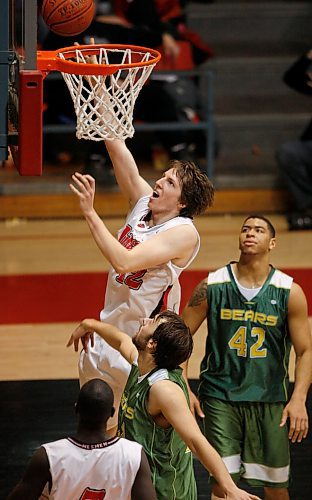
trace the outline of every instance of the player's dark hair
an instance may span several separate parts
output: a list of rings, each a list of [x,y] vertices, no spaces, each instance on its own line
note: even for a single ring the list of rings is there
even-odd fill
[[[169,168],[173,168],[180,183],[181,189],[181,193],[180,202],[186,206],[180,210],[180,216],[188,217],[192,217],[195,215],[199,215],[205,212],[205,210],[213,204],[215,188],[205,173],[202,172],[193,162],[189,161],[173,160],[169,162]]]
[[[270,220],[264,216],[260,214],[251,214],[244,220],[243,225],[244,226],[247,220],[252,219],[257,219],[255,218],[262,220],[266,223],[270,233],[271,237],[271,238],[275,238],[276,232],[274,227]]]
[[[114,399],[113,392],[109,385],[104,381],[100,379],[92,379],[83,385],[79,394],[76,406],[76,411],[80,417],[80,422],[86,427],[92,428],[98,425],[102,425],[112,416]]]
[[[181,317],[172,311],[164,311],[159,314],[158,317],[161,321],[155,330],[152,339],[157,343],[155,352],[153,354],[154,360],[157,367],[172,370],[176,368],[190,357],[193,347],[193,340],[189,329]]]

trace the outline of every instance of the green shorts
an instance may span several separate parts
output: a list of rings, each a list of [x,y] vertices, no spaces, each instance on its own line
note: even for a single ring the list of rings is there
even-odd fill
[[[234,481],[241,479],[252,486],[266,486],[280,488],[287,488],[289,480],[290,462],[288,434],[287,426],[281,427],[279,426],[284,405],[280,403],[233,402],[210,398],[201,403],[205,414],[204,425],[204,433],[208,440],[220,454]]]

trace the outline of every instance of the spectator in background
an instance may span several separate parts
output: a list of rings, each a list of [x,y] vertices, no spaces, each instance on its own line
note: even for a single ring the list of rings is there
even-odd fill
[[[156,69],[191,69],[214,55],[211,48],[195,33],[187,28],[184,4],[181,0],[134,0],[130,3],[125,0],[115,0],[114,5],[115,11],[119,18],[124,19],[134,28],[140,28],[154,35],[155,45],[147,45],[158,49],[163,53],[163,58],[152,74],[148,84],[144,86],[138,97],[134,112],[134,118],[148,123],[159,122],[196,122],[204,118],[201,104],[201,100],[197,81],[192,77],[173,74],[159,74]],[[152,153],[155,168],[161,169],[165,168],[168,159],[195,160],[205,153],[205,138],[202,131],[182,130],[174,130],[170,131],[157,131],[155,135],[156,143]],[[183,53],[183,49],[182,41],[187,52]],[[185,47],[185,41],[190,46]],[[161,162],[160,158],[165,158]]]
[[[201,38],[198,34],[188,29],[186,19],[184,8],[186,2],[182,0],[133,0],[130,2],[126,0],[114,0],[113,2],[115,13],[120,18],[131,24],[131,26],[145,29],[161,38],[157,41],[157,45],[163,45],[164,53],[167,57],[177,58],[179,51],[179,46],[176,41],[189,41],[191,45],[193,61],[195,65],[201,64],[209,58],[213,56],[213,51]]]
[[[312,120],[311,120],[299,139],[282,144],[276,152],[276,158],[280,169],[289,190],[292,195],[294,204],[294,211],[288,216],[289,230],[312,230]],[[312,49],[300,57],[286,72],[284,76],[284,82],[293,89],[304,94],[312,95],[312,89],[308,72],[312,65]]]

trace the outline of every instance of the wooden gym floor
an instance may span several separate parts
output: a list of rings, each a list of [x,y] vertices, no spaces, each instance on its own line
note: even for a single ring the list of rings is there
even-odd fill
[[[80,218],[66,219],[38,218],[34,220],[21,215],[0,220],[0,301],[1,313],[0,336],[0,398],[1,402],[0,423],[2,437],[0,444],[0,498],[4,498],[17,481],[29,457],[42,442],[56,439],[73,431],[75,427],[73,407],[78,389],[77,372],[77,353],[64,347],[68,338],[78,321],[87,316],[98,317],[102,304],[108,266],[92,239],[84,221]],[[238,257],[237,240],[238,232],[243,219],[243,215],[205,215],[195,221],[201,235],[202,244],[199,255],[188,271],[182,274],[183,305],[187,299],[193,287],[208,271]],[[312,278],[312,231],[288,232],[284,215],[268,214],[277,230],[277,247],[272,255],[272,263],[281,269],[291,272],[304,289],[308,298],[310,315],[312,315],[312,293],[310,285]],[[311,433],[304,444],[292,446],[293,472],[293,482],[290,490],[292,500],[307,500],[311,498],[312,485],[311,480],[312,451]],[[198,375],[199,361],[202,355],[205,330],[203,326],[196,337],[195,351],[190,364],[190,375],[195,386]],[[199,486],[199,499],[210,499],[207,477],[196,461],[195,468]],[[123,218],[106,218],[107,225],[114,234],[121,225]],[[310,397],[309,404],[310,419],[312,406]]]

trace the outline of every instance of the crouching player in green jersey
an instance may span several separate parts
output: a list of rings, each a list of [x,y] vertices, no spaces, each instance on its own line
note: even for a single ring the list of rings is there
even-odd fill
[[[289,462],[289,439],[293,442],[299,442],[308,435],[308,418],[305,403],[311,380],[312,355],[311,336],[307,312],[307,302],[301,287],[292,278],[271,266],[269,262],[271,250],[275,247],[275,231],[270,221],[263,216],[255,215],[247,218],[243,223],[239,238],[240,257],[238,262],[233,262],[211,273],[194,290],[191,298],[183,313],[183,317],[193,335],[207,317],[208,334],[206,341],[206,352],[201,364],[199,395],[201,409],[191,393],[191,399],[198,412],[204,411],[204,431],[208,440],[220,454],[234,480],[242,479],[252,486],[264,487],[266,500],[288,500]],[[288,365],[291,342],[296,355],[295,382],[293,393],[288,403]],[[213,498],[224,498],[218,484],[213,484]],[[285,424],[289,418],[289,432]]]
[[[164,311],[152,319],[145,319],[133,340],[114,326],[99,321],[86,319],[75,329],[67,345],[74,345],[77,352],[80,338],[84,349],[88,350],[89,340],[94,331],[122,355],[132,366],[121,403],[119,415],[119,430],[126,438],[139,442],[143,447],[148,457],[158,500],[196,500],[197,496],[191,452],[195,453],[207,469],[214,475],[225,498],[235,500],[260,499],[237,488],[218,454],[202,434],[189,408],[187,400],[187,388],[179,365],[188,359],[192,351],[193,342],[191,334],[182,319],[173,312]]]

